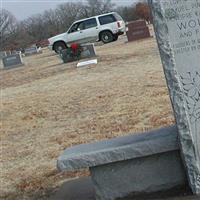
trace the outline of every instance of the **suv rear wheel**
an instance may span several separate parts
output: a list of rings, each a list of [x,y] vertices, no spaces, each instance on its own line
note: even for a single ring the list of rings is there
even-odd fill
[[[114,35],[109,31],[103,31],[100,35],[100,39],[104,44],[109,43],[113,41],[114,41]]]
[[[63,42],[58,42],[54,44],[54,49],[56,53],[58,53],[64,49],[66,49],[67,48],[65,43]]]

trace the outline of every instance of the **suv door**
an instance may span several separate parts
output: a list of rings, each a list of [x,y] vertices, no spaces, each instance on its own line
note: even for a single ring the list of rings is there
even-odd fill
[[[97,23],[96,18],[92,18],[87,20],[79,22],[78,22],[73,25],[72,26],[68,32],[68,43],[70,44],[74,42],[80,43],[93,42],[97,40],[98,38],[98,27]]]
[[[81,40],[83,36],[82,32],[84,28],[84,21],[80,21],[82,22],[78,22],[72,25],[70,29],[67,34],[67,43],[69,44],[73,44],[71,43],[77,42]]]
[[[96,18],[93,18],[89,19],[84,21],[84,22],[83,39],[84,42],[93,42],[97,41],[99,33],[99,30]]]

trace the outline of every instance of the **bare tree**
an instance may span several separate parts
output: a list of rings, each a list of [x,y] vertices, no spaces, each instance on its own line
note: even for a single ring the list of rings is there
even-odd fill
[[[92,17],[90,16],[98,15],[109,12],[114,10],[115,4],[110,0],[87,0],[87,3],[85,7],[84,7],[86,11],[87,15],[87,17]]]
[[[15,17],[8,11],[4,9],[1,9],[0,12],[0,36],[1,46],[0,48],[1,50],[6,48],[7,47],[9,43],[9,39],[14,35],[16,34],[17,26],[17,21]]]
[[[65,32],[73,22],[81,18],[82,3],[78,3],[78,2],[76,3],[65,3],[58,6],[55,12],[56,16],[58,17],[59,25],[60,32]]]
[[[139,18],[136,12],[135,6],[134,4],[131,6],[123,6],[117,7],[116,11],[121,15],[124,20],[130,22],[128,21],[133,21],[139,19]]]
[[[30,36],[34,38],[34,40],[41,40],[45,37],[46,27],[44,25],[44,20],[43,15],[36,15],[31,17],[30,17],[27,19],[23,21],[23,24],[24,28]]]
[[[45,24],[43,24],[45,28],[46,36],[46,37],[50,37],[59,33],[60,31],[60,25],[59,27],[60,22],[58,16],[56,14],[55,10],[51,9],[46,11],[45,11],[43,15],[43,23]]]
[[[150,8],[148,4],[144,2],[145,3],[138,3],[136,6],[136,12],[139,18],[140,17],[142,19],[146,20],[150,25],[151,20],[152,22],[151,17],[152,17],[151,14]]]

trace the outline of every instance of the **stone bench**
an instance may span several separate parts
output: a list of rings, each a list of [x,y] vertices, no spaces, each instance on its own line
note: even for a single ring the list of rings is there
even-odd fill
[[[149,193],[172,189],[172,188],[182,186],[186,184],[186,180],[184,168],[180,157],[177,128],[173,125],[172,127],[168,127],[146,133],[121,137],[117,138],[94,143],[78,145],[71,148],[66,149],[62,155],[58,159],[57,166],[60,171],[69,171],[78,170],[86,168],[89,168],[94,186],[97,200],[111,200],[129,195],[133,193]]]

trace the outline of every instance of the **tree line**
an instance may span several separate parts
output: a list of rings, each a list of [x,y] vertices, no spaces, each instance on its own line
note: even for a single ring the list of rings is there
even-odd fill
[[[107,12],[116,11],[122,16],[125,21],[131,21],[136,20],[142,18],[149,22],[150,20],[150,10],[146,2],[140,2],[136,4],[129,6],[122,6],[118,7],[110,0],[88,0],[84,4],[80,2],[72,3],[73,2],[64,3],[59,5],[54,9],[50,9],[45,11],[41,14],[34,15],[22,21],[18,21],[13,14],[8,11],[4,9],[1,9],[0,14],[0,39],[1,43],[0,50],[12,50],[26,47],[30,45],[47,39],[53,36],[67,31],[67,30],[73,22],[80,19],[102,14]]]

